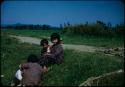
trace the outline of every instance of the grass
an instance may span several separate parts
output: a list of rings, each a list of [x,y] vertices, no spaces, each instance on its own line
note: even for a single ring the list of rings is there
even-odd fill
[[[3,34],[2,32],[1,36],[2,34],[1,43],[1,74],[5,76],[2,78],[2,84],[5,85],[10,85],[10,83],[14,74],[18,68],[19,64],[26,62],[26,60],[29,54],[35,53],[39,53],[40,51],[37,46],[33,46],[25,43],[24,44],[20,43],[15,39],[13,38],[9,38],[5,33]]]
[[[62,35],[61,30],[3,30],[3,32],[5,32],[9,34],[19,35],[28,36],[40,38],[46,37],[50,37],[50,36],[53,32],[57,32],[60,33],[62,38],[63,38],[63,42],[66,44],[80,44],[89,45],[101,47],[124,47],[124,37],[111,37],[113,38],[109,37],[104,37],[106,36],[102,37],[89,36],[85,35],[84,36],[76,35],[71,35],[63,34]]]
[[[110,86],[108,85],[113,86],[119,86],[119,84],[125,84],[124,83],[124,73],[123,72],[121,73],[113,74],[99,79],[94,81],[92,85],[95,86],[103,86],[101,85],[106,86]],[[97,83],[98,81],[98,85]],[[123,85],[121,85],[121,86],[122,86]]]
[[[65,63],[61,65],[55,65],[53,66],[53,70],[47,73],[43,78],[43,84],[46,86],[52,85],[53,86],[57,85],[58,86],[62,85],[65,86],[77,86],[81,83],[83,82],[88,78],[92,76],[96,76],[100,75],[104,73],[111,72],[118,69],[123,68],[123,64],[122,66],[121,63],[116,60],[112,57],[107,56],[99,54],[93,53],[95,54],[91,53],[93,54],[87,53],[78,53],[74,51],[70,50],[66,50],[65,53]],[[68,55],[68,54],[72,54],[73,55]]]
[[[41,83],[44,86],[77,86],[88,78],[92,76],[98,76],[105,73],[110,72],[121,69],[125,68],[124,67],[123,61],[121,57],[112,56],[108,56],[100,53],[95,53],[79,52],[72,50],[65,50],[64,53],[64,63],[60,65],[53,65],[51,70],[43,75],[43,77]],[[37,55],[38,57],[40,54],[40,46],[32,45],[25,43],[21,43],[17,40],[13,38],[8,37],[8,34],[2,31],[1,36],[1,74],[5,76],[2,78],[2,84],[7,86],[11,84],[10,83],[15,73],[18,68],[19,64],[26,62],[27,56],[32,53]],[[118,83],[118,85],[123,85],[120,83]],[[119,80],[123,81],[123,79],[119,79]],[[120,61],[118,60],[116,59],[120,59]]]

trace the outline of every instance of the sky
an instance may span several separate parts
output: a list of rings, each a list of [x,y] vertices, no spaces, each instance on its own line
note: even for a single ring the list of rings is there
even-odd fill
[[[1,5],[1,24],[14,24],[18,23],[27,24],[47,24],[53,26],[60,26],[60,24],[63,24],[68,22],[71,24],[75,24],[86,23],[88,20],[88,23],[93,23],[97,20],[104,21],[102,22],[106,23],[110,22],[113,25],[117,24],[124,23],[124,4],[120,1],[4,1]]]

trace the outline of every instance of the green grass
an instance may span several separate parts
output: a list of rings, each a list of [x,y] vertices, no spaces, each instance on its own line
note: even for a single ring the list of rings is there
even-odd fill
[[[37,46],[33,46],[25,43],[24,44],[20,43],[15,39],[13,38],[9,38],[5,33],[3,34],[2,32],[1,36],[2,34],[1,43],[1,74],[5,76],[2,78],[2,84],[5,85],[10,85],[10,83],[14,74],[18,68],[19,64],[24,63],[25,63],[27,58],[29,54],[35,53],[35,54],[40,52],[40,48],[39,50]]]
[[[52,70],[50,71],[45,75],[44,74],[43,80],[43,84],[46,86],[52,85],[53,87],[54,85],[61,86],[59,85],[68,86],[66,85],[71,86],[77,86],[81,83],[83,82],[88,78],[92,76],[98,76],[105,73],[110,72],[117,70],[121,68],[123,68],[123,64],[121,61],[121,63],[117,61],[114,57],[110,57],[103,54],[89,53],[79,53],[75,51],[69,50],[65,50],[65,60],[64,64],[60,65],[54,65]],[[70,54],[72,55],[69,55]]]
[[[50,36],[53,32],[57,32],[60,33],[62,38],[63,38],[63,42],[66,44],[80,44],[89,45],[101,47],[124,47],[124,37],[115,37],[109,38],[111,37],[104,37],[106,36],[102,37],[89,36],[85,35],[84,36],[76,35],[71,35],[63,34],[62,35],[61,30],[3,30],[3,32],[5,32],[9,34],[19,35],[28,36],[40,38],[46,37],[50,37]]]
[[[120,73],[114,74],[107,76],[106,76],[102,78],[96,80],[91,84],[94,86],[103,86],[101,85],[106,86],[110,86],[108,85],[113,86],[119,86],[119,84],[125,84],[124,83],[124,72]],[[98,81],[98,85],[97,83]],[[122,86],[123,85],[121,85],[121,86]]]
[[[44,86],[55,86],[53,85],[60,86],[77,86],[88,78],[92,76],[97,76],[105,73],[110,72],[124,68],[123,59],[124,58],[112,56],[108,56],[100,53],[93,53],[81,52],[77,52],[73,50],[65,50],[64,53],[64,63],[60,65],[53,65],[51,70],[43,75],[43,77],[41,83]],[[13,38],[9,38],[7,33],[2,32],[1,35],[2,36],[1,40],[1,74],[5,76],[2,78],[2,84],[5,85],[10,85],[10,83],[15,73],[18,68],[19,64],[26,62],[27,56],[32,53],[37,55],[38,57],[40,54],[40,47],[35,45],[31,45],[26,43],[21,43],[17,41],[17,40]],[[123,81],[123,79],[119,79],[122,81]],[[121,85],[121,83],[117,83],[120,85]],[[119,60],[120,58],[120,62]]]
[[[19,35],[28,36],[36,37],[41,38],[45,36],[49,37],[51,33],[57,32],[61,32],[58,30],[3,30],[3,32],[5,32],[9,34]]]
[[[71,44],[81,44],[93,46],[102,47],[123,47],[124,45],[124,40],[121,36],[121,38],[117,37],[107,38],[109,37],[102,37],[88,36],[84,35],[86,36],[79,36],[73,35],[75,36],[71,35],[73,36],[65,36],[63,37],[64,41],[64,43]]]

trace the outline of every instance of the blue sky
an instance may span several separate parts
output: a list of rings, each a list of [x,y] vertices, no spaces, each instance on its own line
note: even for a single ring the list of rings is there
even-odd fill
[[[124,5],[122,2],[118,1],[4,1],[1,5],[1,23],[4,24],[13,24],[17,23],[28,24],[48,24],[54,26],[59,26],[60,24],[64,24],[64,22],[70,22],[71,24],[75,24],[84,23],[87,21],[90,23],[96,22],[96,20],[100,20],[105,22],[106,23],[111,22],[111,24],[116,25],[114,24],[119,24],[124,22]]]

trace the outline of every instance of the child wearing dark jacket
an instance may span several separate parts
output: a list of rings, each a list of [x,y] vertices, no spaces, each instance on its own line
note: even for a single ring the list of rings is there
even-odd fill
[[[47,65],[48,67],[47,60],[48,62],[48,58],[46,58],[45,59],[44,54],[49,53],[50,53],[50,50],[51,46],[49,44],[48,40],[44,38],[44,40],[43,38],[40,42],[40,46],[42,47],[41,54],[39,61],[39,64],[44,68],[42,69],[48,70]]]
[[[49,44],[49,43],[47,39],[42,39],[40,43],[40,45],[42,48],[41,52],[41,56],[42,56],[46,53],[48,52],[49,54],[50,50],[51,45],[50,47]]]

